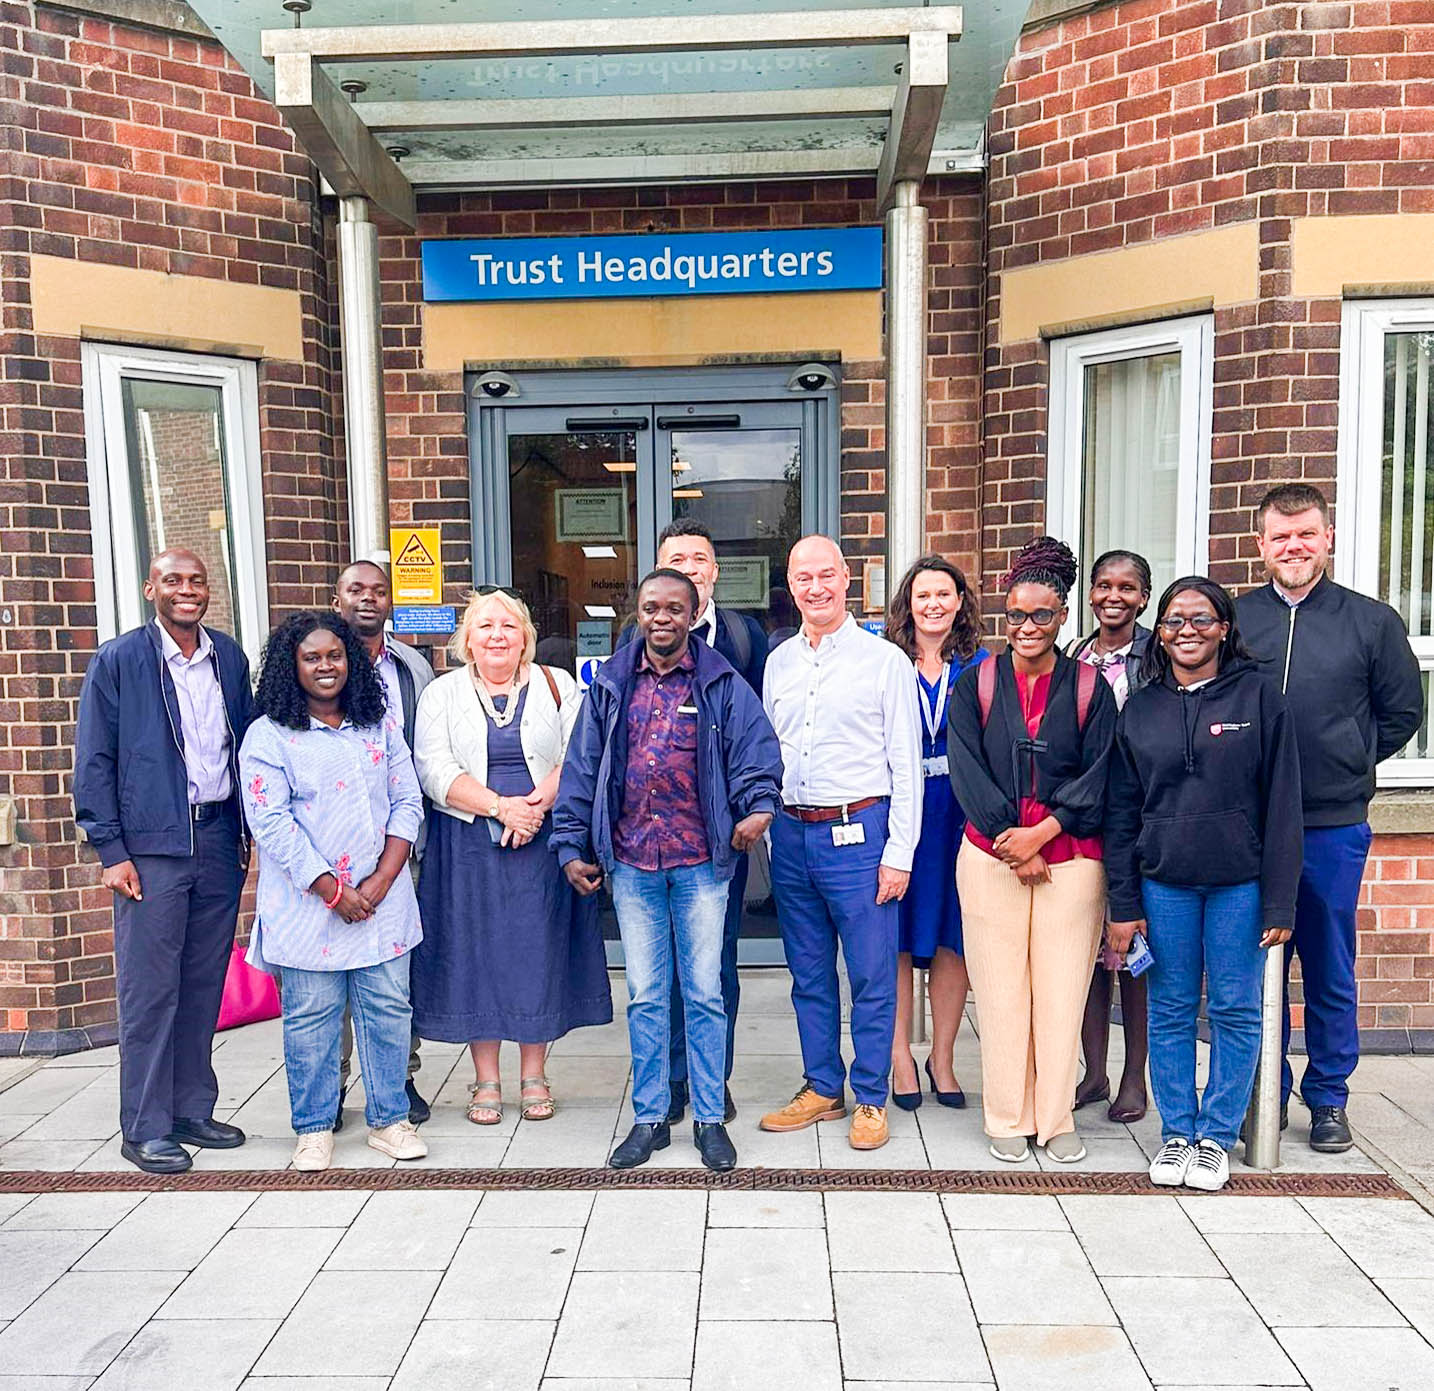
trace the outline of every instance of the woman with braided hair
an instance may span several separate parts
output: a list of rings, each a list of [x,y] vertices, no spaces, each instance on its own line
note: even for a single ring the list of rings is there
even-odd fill
[[[1005,579],[1007,651],[962,674],[950,705],[948,745],[952,786],[968,820],[956,867],[968,970],[978,1003],[985,1125],[994,1158],[1013,1164],[1027,1159],[1032,1135],[1055,1163],[1075,1163],[1086,1155],[1071,1114],[1083,1007],[1105,916],[1107,884],[1101,859],[1107,773],[1117,714],[1114,696],[1094,668],[1067,658],[1055,645],[1078,569],[1069,547],[1045,535],[1023,547]]]

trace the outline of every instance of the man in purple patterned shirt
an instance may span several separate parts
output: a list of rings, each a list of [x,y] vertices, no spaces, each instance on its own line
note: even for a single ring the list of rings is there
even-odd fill
[[[688,642],[698,596],[690,578],[661,568],[645,578],[637,594],[637,620],[642,642],[626,644],[602,666],[580,710],[562,774],[550,843],[575,890],[590,895],[608,875],[625,952],[635,1125],[608,1161],[615,1168],[634,1167],[668,1144],[670,1005],[674,966],[686,1014],[688,1066],[694,1112],[694,1141],[707,1168],[732,1169],[737,1155],[723,1124],[726,1029],[720,974],[728,886],[738,857],[765,833],[779,804],[781,765],[778,743],[756,695],[725,659],[707,644]]]

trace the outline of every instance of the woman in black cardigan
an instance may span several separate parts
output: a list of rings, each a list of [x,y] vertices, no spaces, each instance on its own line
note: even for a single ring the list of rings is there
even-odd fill
[[[1094,668],[1068,659],[1055,647],[1077,566],[1068,546],[1044,536],[1022,549],[1005,581],[1007,652],[965,673],[955,686],[949,716],[950,779],[969,821],[956,863],[968,966],[980,1013],[984,1114],[993,1156],[1015,1163],[1026,1158],[1031,1135],[1055,1162],[1074,1163],[1086,1154],[1071,1117],[1081,1016],[1106,908],[1102,844],[1108,760],[1116,721],[1115,697]]]

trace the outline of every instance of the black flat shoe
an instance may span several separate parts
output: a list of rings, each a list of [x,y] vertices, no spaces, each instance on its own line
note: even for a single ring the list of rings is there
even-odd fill
[[[187,1144],[209,1149],[230,1149],[242,1146],[247,1138],[239,1127],[209,1118],[195,1119],[173,1118],[169,1139],[179,1144]]]
[[[925,1070],[932,1091],[940,1105],[954,1109],[963,1109],[966,1105],[966,1099],[963,1092],[959,1086],[950,1091],[943,1091],[938,1088],[929,1058],[925,1062]]]
[[[344,1127],[344,1104],[347,1088],[341,1087],[339,1098],[332,1130],[337,1135]]]
[[[723,1173],[732,1169],[736,1166],[736,1152],[723,1124],[694,1122],[693,1131],[694,1143],[700,1154],[703,1163],[708,1169]]]
[[[1311,1108],[1310,1147],[1319,1153],[1343,1153],[1354,1145],[1344,1107],[1335,1106],[1317,1106]]]
[[[184,1172],[192,1168],[192,1157],[179,1145],[168,1138],[148,1141],[132,1142],[128,1140],[122,1141],[121,1150],[122,1156],[144,1172],[155,1174],[171,1174]]]
[[[419,1093],[412,1079],[408,1079],[405,1084],[405,1090],[409,1105],[409,1122],[416,1126],[428,1121],[431,1116],[431,1109],[429,1104]]]
[[[639,1123],[634,1125],[626,1138],[613,1152],[608,1162],[610,1167],[617,1169],[626,1169],[639,1166],[647,1162],[655,1151],[667,1148],[670,1143],[670,1127],[665,1121],[658,1124]]]
[[[675,1081],[670,1083],[670,1097],[669,1108],[666,1119],[668,1126],[679,1124],[685,1114],[689,1098],[689,1091],[687,1083]]]
[[[738,1109],[728,1086],[724,1086],[724,1124],[729,1124],[737,1117]]]

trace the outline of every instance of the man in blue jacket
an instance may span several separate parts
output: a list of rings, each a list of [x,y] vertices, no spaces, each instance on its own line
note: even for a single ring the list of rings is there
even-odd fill
[[[233,639],[201,626],[209,601],[208,572],[196,554],[176,548],[154,558],[143,591],[155,610],[155,620],[102,645],[87,669],[80,697],[73,790],[77,821],[100,856],[103,885],[115,894],[114,949],[118,992],[122,1154],[146,1173],[175,1173],[192,1167],[186,1146],[233,1149],[246,1139],[241,1129],[212,1118],[218,1091],[211,1052],[249,851],[239,803],[238,748],[251,717],[252,696],[247,659]]]
[[[737,1157],[724,1125],[726,1025],[721,986],[721,959],[728,890],[737,858],[765,833],[779,805],[780,749],[758,699],[727,661],[706,644],[688,639],[699,598],[693,582],[676,570],[658,569],[644,580],[637,594],[637,621],[643,642],[627,644],[602,666],[579,712],[554,806],[551,845],[569,881],[580,894],[592,894],[609,878],[625,952],[635,1125],[609,1161],[614,1168],[633,1168],[670,1143],[670,998],[675,963],[687,1020],[687,1060],[694,1114],[694,1141],[707,1168],[732,1169]]]
[[[1359,1060],[1355,975],[1357,899],[1372,835],[1367,818],[1378,763],[1400,751],[1423,722],[1421,673],[1401,617],[1388,605],[1335,583],[1326,573],[1334,536],[1326,497],[1309,483],[1279,485],[1264,496],[1256,515],[1257,543],[1271,582],[1237,599],[1239,625],[1246,642],[1285,695],[1293,719],[1300,756],[1304,832],[1303,862],[1291,942],[1302,968],[1307,1062],[1300,1089],[1311,1114],[1310,1145],[1317,1151],[1335,1153],[1350,1149],[1352,1139],[1345,1111],[1349,1077]],[[1282,1081],[1282,1128],[1286,1121],[1293,1074],[1286,1058]],[[1288,1050],[1290,1019],[1286,989],[1284,1040]]]

